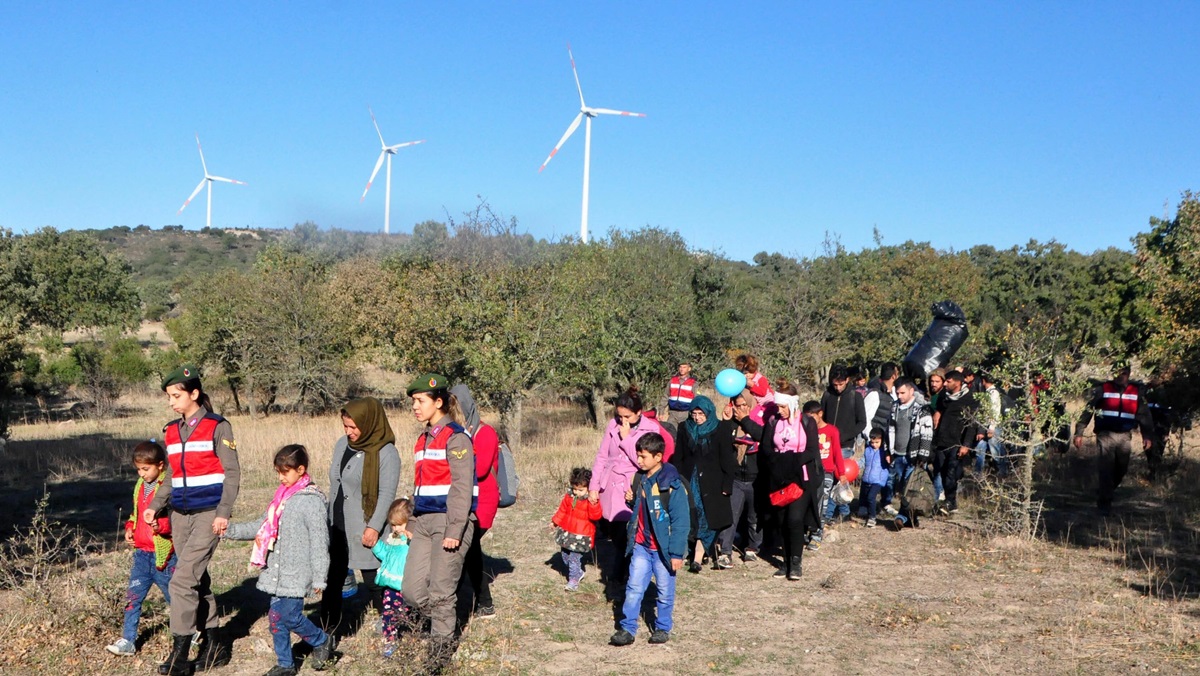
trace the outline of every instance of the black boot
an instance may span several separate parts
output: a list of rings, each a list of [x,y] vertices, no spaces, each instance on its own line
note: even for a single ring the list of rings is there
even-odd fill
[[[214,628],[206,631],[201,643],[200,649],[195,662],[195,671],[202,671],[227,665],[231,662],[231,647],[224,641],[220,629]]]
[[[158,674],[165,676],[192,676],[194,669],[188,658],[192,640],[192,635],[172,635],[172,648],[167,660],[158,666]]]
[[[787,579],[791,581],[796,581],[801,579],[802,575],[802,558],[799,556],[791,556],[788,565]]]

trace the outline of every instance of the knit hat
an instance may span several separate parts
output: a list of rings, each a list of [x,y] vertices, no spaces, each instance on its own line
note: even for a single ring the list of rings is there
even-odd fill
[[[166,375],[162,382],[162,389],[165,391],[168,386],[185,382],[189,380],[200,378],[200,370],[193,364],[185,363]]]
[[[433,373],[424,373],[417,376],[410,384],[406,391],[407,395],[411,396],[417,393],[422,393],[440,390],[448,389],[450,385],[449,378],[439,374]]]

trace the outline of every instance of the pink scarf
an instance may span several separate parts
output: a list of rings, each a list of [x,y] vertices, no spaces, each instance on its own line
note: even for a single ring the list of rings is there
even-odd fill
[[[801,423],[801,417],[794,410],[788,420],[779,419],[776,424],[774,432],[774,444],[776,453],[796,453],[802,451],[806,444],[806,434]]]
[[[280,520],[285,502],[296,493],[311,484],[311,477],[307,473],[298,479],[292,486],[279,485],[267,511],[266,517],[255,539],[250,562],[251,567],[261,568],[265,567],[268,552],[273,551],[278,536]]]

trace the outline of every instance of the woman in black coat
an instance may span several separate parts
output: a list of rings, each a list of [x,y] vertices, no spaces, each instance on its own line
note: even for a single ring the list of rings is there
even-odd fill
[[[802,556],[807,541],[806,530],[814,532],[819,528],[818,505],[823,476],[817,427],[812,418],[802,415],[797,396],[783,392],[776,395],[775,406],[765,416],[760,447],[760,461],[765,461],[769,468],[767,491],[772,492],[779,491],[794,483],[803,490],[802,496],[789,504],[774,508],[777,522],[782,530],[784,546],[784,564],[775,575],[798,581],[802,574]]]
[[[694,554],[688,570],[698,574],[705,553],[712,550],[717,534],[732,523],[732,513],[729,498],[736,466],[736,457],[732,442],[733,427],[731,421],[718,419],[714,405],[708,397],[698,396],[693,400],[689,419],[681,425],[674,454],[670,460],[688,485],[691,504],[692,527],[689,539]]]

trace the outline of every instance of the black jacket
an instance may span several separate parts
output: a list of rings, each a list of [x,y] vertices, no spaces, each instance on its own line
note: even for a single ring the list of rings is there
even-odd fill
[[[774,444],[775,428],[780,419],[776,416],[770,416],[761,428],[760,457],[769,465],[768,491],[775,491],[795,482],[807,492],[819,490],[823,477],[818,430],[815,421],[809,416],[804,416],[802,422],[806,437],[806,444],[804,450],[798,453],[777,453]],[[807,468],[808,481],[803,480]]]
[[[863,398],[854,388],[848,385],[839,395],[830,385],[826,390],[821,399],[825,422],[837,427],[841,437],[840,441],[842,448],[853,447],[856,437],[862,433],[867,422]]]
[[[977,436],[982,430],[975,421],[977,415],[978,403],[974,396],[964,388],[959,391],[962,396],[956,399],[952,398],[947,391],[943,391],[938,399],[937,410],[941,414],[933,438],[933,450],[938,451],[963,446],[974,448]]]
[[[732,491],[732,483],[736,469],[736,456],[732,444],[733,422],[723,419],[707,439],[708,449],[701,449],[687,432],[686,425],[680,426],[675,451],[670,460],[679,472],[685,485],[691,490],[691,480],[694,470],[699,470],[700,496],[709,528],[715,531],[719,531],[729,526],[732,521],[732,513],[729,496]]]

